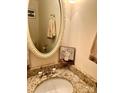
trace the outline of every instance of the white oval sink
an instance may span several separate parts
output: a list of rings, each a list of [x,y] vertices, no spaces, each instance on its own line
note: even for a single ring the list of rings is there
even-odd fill
[[[64,79],[56,78],[54,79],[50,79],[45,81],[39,85],[36,89],[34,93],[73,93],[73,88],[72,84],[68,81]]]

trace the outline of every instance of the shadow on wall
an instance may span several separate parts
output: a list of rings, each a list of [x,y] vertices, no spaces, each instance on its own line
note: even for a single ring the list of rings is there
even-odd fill
[[[93,43],[90,53],[89,59],[94,62],[97,63],[97,35],[96,35],[94,40]]]

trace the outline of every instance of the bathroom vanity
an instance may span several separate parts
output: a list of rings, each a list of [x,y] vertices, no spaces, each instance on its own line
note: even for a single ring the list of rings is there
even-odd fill
[[[89,76],[85,73],[83,73],[78,70],[73,66],[61,67],[63,66],[56,64],[58,65],[55,65],[44,67],[37,69],[28,71],[28,86],[27,84],[28,89],[28,93],[96,93],[96,84],[97,84],[95,80],[91,77]],[[47,75],[39,76],[38,72],[40,72],[44,70],[45,68],[45,70],[49,70],[51,69],[52,71],[52,68],[56,68],[56,69],[55,73],[51,75],[52,74]]]
[[[59,60],[55,59],[58,62],[53,62],[53,66],[47,63],[49,58],[57,52],[56,59],[59,55],[57,51],[58,51],[61,44],[62,38],[64,31],[65,20],[64,11],[62,0],[28,0],[29,2],[28,9],[28,29],[27,33],[28,37],[27,38],[28,43],[27,41],[28,48],[32,54],[36,57],[40,59],[44,59],[47,64],[47,66],[42,64],[42,65],[37,64],[39,65],[34,69],[31,67],[27,72],[28,79],[27,77],[27,89],[28,93],[96,93],[97,85],[97,83],[95,79],[94,79],[86,73],[81,71],[80,69],[78,70],[75,66],[74,62],[75,56],[75,48],[73,49],[69,48],[71,47],[65,48],[63,47],[61,52],[60,53],[60,60],[66,62],[67,64],[61,62],[60,64]],[[69,65],[68,62],[73,62],[73,64]],[[35,59],[34,63],[37,62]],[[48,61],[52,61],[54,60],[50,60]],[[44,61],[39,61],[42,62]]]

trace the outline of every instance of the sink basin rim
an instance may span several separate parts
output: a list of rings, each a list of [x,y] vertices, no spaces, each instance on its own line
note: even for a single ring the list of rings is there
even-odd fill
[[[66,81],[71,84],[73,89],[72,90],[73,92],[71,93],[74,93],[74,87],[71,81],[65,78],[61,77],[50,77],[46,79],[37,84],[35,88],[33,93],[35,93],[36,89],[43,83],[46,81],[56,79],[62,79]]]

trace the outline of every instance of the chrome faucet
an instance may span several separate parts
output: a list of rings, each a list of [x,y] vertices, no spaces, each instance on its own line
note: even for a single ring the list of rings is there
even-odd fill
[[[48,69],[38,72],[38,75],[40,78],[44,76],[48,76],[47,77],[51,76],[56,73],[56,68],[51,68],[53,69]]]

